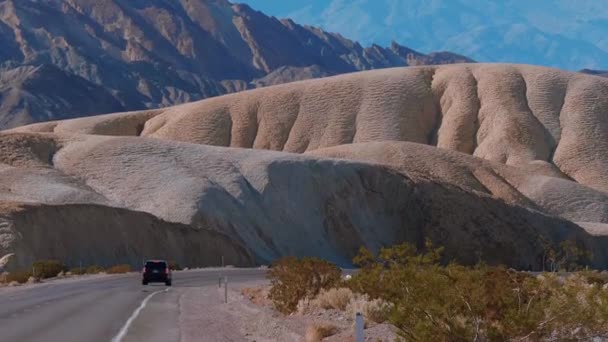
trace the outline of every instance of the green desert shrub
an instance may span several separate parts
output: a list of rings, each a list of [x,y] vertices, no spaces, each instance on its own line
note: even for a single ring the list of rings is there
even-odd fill
[[[326,261],[316,258],[304,258],[300,259],[293,257],[287,257],[274,262],[268,273],[271,284],[269,295],[276,309],[284,313],[289,313],[294,312],[297,308],[299,301],[304,298],[313,298],[318,295],[322,289],[329,289],[339,284],[340,280],[341,270],[335,265]]]
[[[183,269],[177,262],[173,261],[172,261],[170,262],[169,263],[169,267],[172,271],[173,270],[179,271]]]
[[[118,274],[127,273],[131,271],[131,266],[127,264],[119,264],[121,265],[116,265],[111,267],[106,270],[106,273],[111,274]]]
[[[400,337],[409,341],[507,341],[578,340],[608,334],[608,293],[598,276],[591,278],[581,272],[564,275],[549,272],[538,276],[505,268],[482,265],[467,267],[453,263],[446,265],[439,264],[442,249],[435,249],[429,243],[422,252],[407,243],[382,250],[375,256],[364,249],[355,259],[362,268],[348,283],[352,290],[389,303],[388,321],[397,328]]]
[[[32,275],[31,271],[25,271],[21,270],[23,271],[18,271],[10,272],[7,276],[6,274],[5,282],[7,283],[16,282],[22,284],[27,282]]]
[[[56,277],[60,273],[66,271],[66,266],[58,260],[40,260],[35,262],[32,266],[32,272],[35,277],[40,279],[44,279]]]
[[[363,248],[353,261],[361,268],[349,281],[341,282],[339,269],[333,264],[317,259],[284,258],[275,263],[268,274],[271,280],[270,298],[278,310],[289,314],[296,309],[302,314],[315,313],[319,310],[330,309],[344,310],[352,317],[354,312],[362,312],[368,322],[388,322],[396,328],[400,339],[408,341],[568,341],[591,340],[608,336],[608,274],[589,270],[564,273],[549,272],[532,274],[498,266],[485,265],[465,266],[454,263],[445,264],[440,262],[443,250],[428,243],[420,250],[408,243],[382,249],[376,256]],[[590,255],[575,245],[563,244],[557,258],[549,256],[554,265],[551,269],[579,269],[576,259]]]
[[[574,240],[565,240],[556,245],[550,243],[540,235],[538,241],[543,253],[542,255],[543,271],[545,270],[553,272],[562,271],[570,272],[582,270],[593,259],[593,254],[585,248],[583,244]]]

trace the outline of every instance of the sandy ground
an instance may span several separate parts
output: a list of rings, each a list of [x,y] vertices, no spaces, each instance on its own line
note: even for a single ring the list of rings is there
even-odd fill
[[[229,287],[228,296],[228,304],[224,303],[224,288],[219,288],[217,284],[207,286],[178,289],[180,311],[178,320],[181,336],[180,340],[184,342],[199,341],[302,341],[305,327],[298,332],[283,323],[287,319],[265,307],[254,304],[241,294],[242,288],[264,285],[265,281],[253,281]]]
[[[273,310],[269,302],[265,301],[257,301],[253,302],[242,293],[243,288],[266,287],[268,283],[263,280],[239,284],[229,289],[228,298],[229,304],[223,304],[224,289],[213,286],[185,289],[180,297],[180,309],[179,322],[182,342],[196,341],[250,341],[260,342],[283,341],[305,341],[304,337],[308,326],[317,323],[329,323],[338,327],[339,331],[336,335],[327,338],[322,341],[354,341],[353,333],[354,327],[353,320],[336,311],[328,311],[322,314],[310,315],[293,314],[288,316],[283,315]],[[365,341],[392,341],[395,336],[390,326],[385,324],[367,326],[365,333]]]

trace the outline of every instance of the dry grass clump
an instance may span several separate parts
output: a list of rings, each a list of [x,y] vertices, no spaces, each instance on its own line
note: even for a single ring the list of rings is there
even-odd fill
[[[131,271],[131,266],[127,264],[123,264],[119,265],[116,265],[109,268],[105,271],[109,274],[118,274],[127,273]]]
[[[72,268],[68,271],[73,275],[82,275],[86,274],[86,268],[82,267],[74,267],[76,268]]]
[[[296,312],[301,315],[304,315],[313,313],[319,306],[315,299],[311,299],[306,297],[299,300],[295,312]]]
[[[350,317],[355,317],[356,313],[362,313],[365,320],[366,324],[370,321],[379,324],[383,323],[387,321],[391,306],[389,303],[381,299],[374,299],[370,300],[368,296],[358,294],[353,297],[346,308],[346,311]]]
[[[86,274],[98,274],[104,272],[104,269],[101,267],[97,265],[93,265],[86,268]]]
[[[350,303],[354,296],[352,290],[345,288],[332,288],[327,290],[322,290],[316,298],[320,306],[324,309],[333,309],[337,310],[344,311],[349,303]]]
[[[264,287],[254,287],[252,288],[244,288],[240,291],[242,295],[253,303],[257,305],[265,305],[270,303],[268,296],[268,290]]]
[[[92,266],[84,267],[75,267],[69,270],[70,274],[75,275],[96,274],[105,273],[109,273],[109,270],[115,267],[125,268],[129,265],[118,265],[113,267],[106,270],[103,268],[97,265],[90,265]],[[124,272],[116,272],[119,273],[126,273]],[[130,270],[130,265],[129,268]],[[125,271],[128,272],[130,271]]]
[[[306,329],[305,340],[307,342],[320,342],[325,338],[334,335],[338,332],[338,328],[335,325],[327,323],[316,323],[311,325]]]
[[[585,270],[587,271],[582,271],[578,273],[585,278],[589,284],[596,284],[602,286],[608,284],[608,272],[606,271],[599,272],[594,270]]]
[[[371,322],[376,323],[382,323],[386,321],[391,308],[389,303],[381,299],[370,299],[369,296],[358,294],[347,288],[333,288],[328,290],[323,290],[314,298],[304,298],[299,301],[296,312],[302,315],[319,313],[319,311],[332,309],[346,312],[349,318],[354,318],[357,312],[362,313],[367,323]]]

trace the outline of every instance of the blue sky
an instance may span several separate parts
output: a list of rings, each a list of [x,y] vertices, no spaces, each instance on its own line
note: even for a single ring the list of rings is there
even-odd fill
[[[479,61],[524,63],[550,66],[573,70],[585,68],[608,69],[608,0],[358,0],[239,0],[267,14],[282,18],[288,17],[301,24],[314,25],[368,45],[372,43],[387,45],[393,40],[403,45],[425,52],[446,50],[466,55]]]

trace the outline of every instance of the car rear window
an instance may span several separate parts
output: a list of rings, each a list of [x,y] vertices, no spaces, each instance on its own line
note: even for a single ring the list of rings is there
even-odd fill
[[[164,262],[149,262],[151,261],[147,262],[146,263],[145,267],[151,269],[160,269],[164,270],[166,267],[166,263]]]

